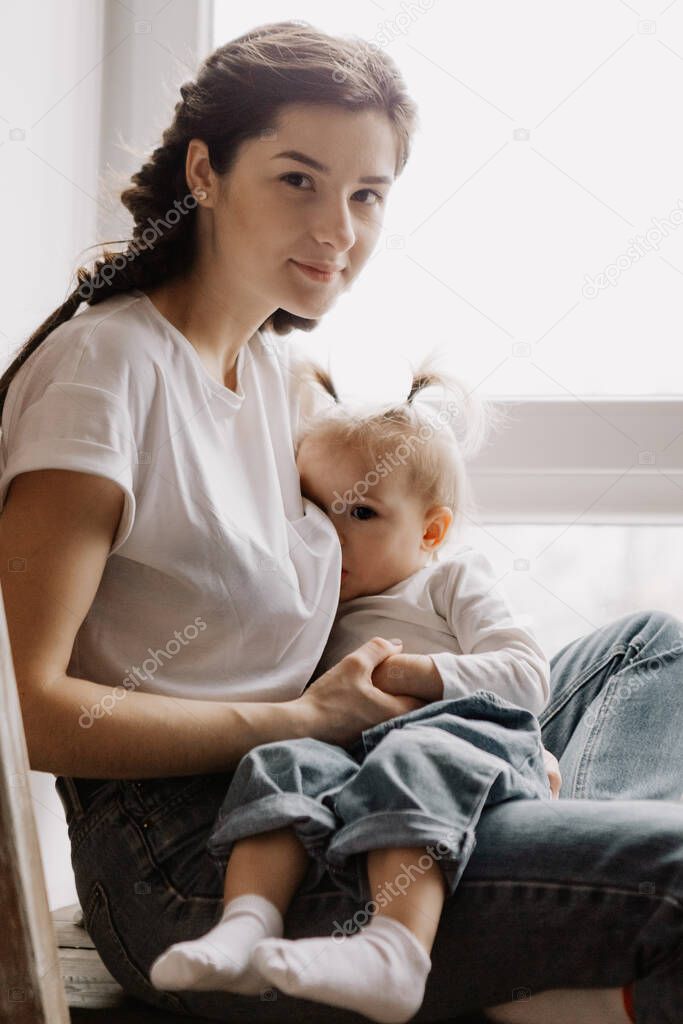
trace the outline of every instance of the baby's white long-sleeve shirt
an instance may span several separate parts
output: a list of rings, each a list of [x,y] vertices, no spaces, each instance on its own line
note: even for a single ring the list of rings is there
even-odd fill
[[[529,630],[517,624],[504,597],[497,588],[495,572],[485,555],[469,545],[463,545],[446,559],[431,563],[380,594],[362,596],[340,603],[326,647],[314,673],[314,679],[373,636],[400,637],[403,641],[402,653],[431,655],[443,682],[443,699],[457,698],[481,689],[489,690],[538,715],[548,702],[550,669],[547,657]]]

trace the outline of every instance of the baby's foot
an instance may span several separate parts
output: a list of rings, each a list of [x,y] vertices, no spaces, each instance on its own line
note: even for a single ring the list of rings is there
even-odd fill
[[[422,945],[405,925],[387,916],[375,916],[360,933],[338,939],[329,937],[289,940],[270,938],[258,942],[252,951],[251,962],[266,981],[288,994],[353,1010],[383,1024],[400,1024],[410,1019],[422,1004],[427,976],[431,968],[431,959]]]
[[[150,969],[150,980],[157,989],[210,991],[223,990],[245,995],[255,995],[270,987],[249,962],[251,953],[256,943],[268,937],[281,937],[283,933],[283,919],[277,907],[268,900],[256,894],[245,894],[229,901],[219,922],[207,933],[196,939],[177,943],[171,946],[154,961]]]

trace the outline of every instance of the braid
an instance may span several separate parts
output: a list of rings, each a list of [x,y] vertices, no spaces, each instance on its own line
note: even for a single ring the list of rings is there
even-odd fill
[[[164,133],[161,146],[154,150],[150,158],[132,178],[133,185],[122,193],[121,200],[134,218],[133,235],[123,252],[105,251],[103,257],[95,262],[93,273],[79,267],[77,293],[82,301],[95,305],[114,294],[136,289],[150,288],[177,275],[183,266],[189,266],[193,259],[195,218],[191,212],[197,204],[197,198],[188,193],[185,181],[185,157],[187,142],[180,137],[175,124]]]

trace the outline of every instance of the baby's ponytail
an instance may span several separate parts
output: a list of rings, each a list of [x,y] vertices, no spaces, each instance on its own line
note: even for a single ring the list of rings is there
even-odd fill
[[[479,452],[493,429],[498,429],[508,421],[502,408],[468,390],[459,377],[437,368],[434,353],[429,353],[413,371],[410,388],[404,401],[387,405],[342,403],[330,373],[313,360],[305,357],[293,363],[293,369],[300,391],[301,416],[295,438],[295,451],[309,439],[330,449],[358,452],[368,472],[395,468],[397,457],[408,474],[407,485],[410,493],[422,495],[426,508],[444,504],[453,510],[456,535],[467,521],[477,520],[479,512],[465,463]],[[324,406],[316,397],[329,399]]]

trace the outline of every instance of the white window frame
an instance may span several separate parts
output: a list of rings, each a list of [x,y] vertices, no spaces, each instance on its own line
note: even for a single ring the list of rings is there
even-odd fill
[[[493,437],[490,443],[471,464],[471,476],[483,523],[550,523],[683,525],[683,398],[614,397],[540,398],[496,398],[511,416],[510,426]]]

